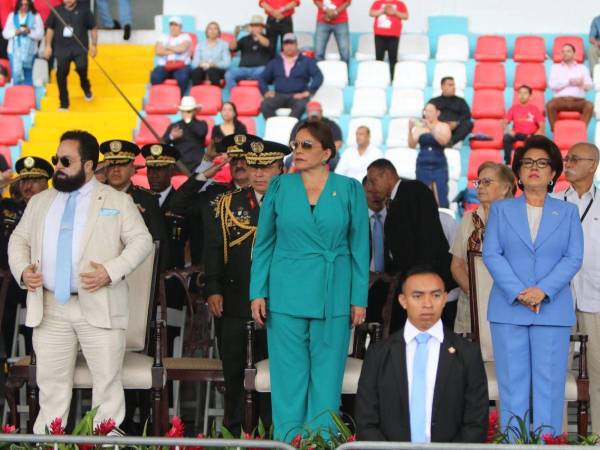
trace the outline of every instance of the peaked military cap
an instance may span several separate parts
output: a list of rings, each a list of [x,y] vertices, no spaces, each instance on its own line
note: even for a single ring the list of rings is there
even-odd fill
[[[100,144],[100,151],[104,156],[104,160],[110,163],[125,163],[134,160],[139,153],[140,155],[140,149],[135,143],[124,140],[109,140]]]
[[[54,172],[53,166],[49,162],[42,158],[34,156],[21,157],[16,163],[15,166],[17,174],[21,179],[30,178],[43,178],[50,179]]]
[[[145,159],[147,167],[163,167],[176,164],[177,161],[180,157],[180,152],[175,147],[158,143],[144,145],[141,149],[141,152]]]
[[[248,165],[253,166],[267,166],[272,164],[277,161],[282,160],[286,155],[290,154],[291,150],[288,146],[272,141],[265,141],[261,140],[250,143],[250,151],[246,152],[244,156]]]
[[[249,134],[243,134],[239,133],[226,136],[221,140],[222,151],[225,151],[230,158],[243,158],[245,153],[252,151],[251,146],[253,142],[263,142],[259,137]]]

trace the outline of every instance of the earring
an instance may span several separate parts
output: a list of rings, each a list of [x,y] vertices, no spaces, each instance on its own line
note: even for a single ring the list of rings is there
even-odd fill
[[[548,184],[549,186],[553,186],[554,182],[554,180],[551,180]]]
[[[517,182],[518,186],[522,188],[523,186],[523,184],[521,180],[519,179]]]

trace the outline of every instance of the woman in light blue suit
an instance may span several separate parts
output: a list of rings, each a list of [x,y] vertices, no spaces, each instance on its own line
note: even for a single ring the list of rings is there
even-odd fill
[[[270,369],[273,419],[275,438],[289,442],[307,426],[312,430],[320,428],[324,431],[333,426],[328,412],[338,412],[351,326],[364,322],[368,295],[369,257],[369,223],[365,195],[359,181],[329,172],[328,163],[335,154],[335,147],[329,126],[317,122],[301,125],[292,144],[294,163],[299,172],[280,176],[272,180],[261,207],[251,271],[250,297],[253,319],[260,324],[266,321]]]
[[[575,322],[575,313],[569,283],[581,266],[583,254],[583,235],[577,208],[570,204],[548,196],[563,169],[561,152],[552,141],[542,136],[535,136],[528,139],[523,147],[516,151],[513,163],[513,170],[524,193],[522,197],[494,203],[491,208],[483,244],[483,259],[494,281],[490,295],[488,309],[499,389],[501,422],[504,427],[513,415],[524,417],[529,411],[534,429],[542,425],[552,427],[555,434],[561,434],[570,332]]]

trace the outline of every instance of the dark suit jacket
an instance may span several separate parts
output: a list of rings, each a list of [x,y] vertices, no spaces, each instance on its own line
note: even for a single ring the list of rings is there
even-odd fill
[[[448,328],[444,328],[444,340],[441,346],[433,399],[431,426],[431,442],[448,442],[481,443],[486,441],[487,435],[489,402],[486,377],[479,347],[455,334]],[[355,418],[357,426],[358,440],[403,442],[411,440],[409,408],[409,398],[406,365],[405,345],[403,328],[384,341],[370,347],[365,359],[360,377],[356,402]],[[455,350],[452,354],[450,348]]]

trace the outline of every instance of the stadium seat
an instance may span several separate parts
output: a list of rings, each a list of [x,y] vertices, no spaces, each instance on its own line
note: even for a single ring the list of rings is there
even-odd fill
[[[515,90],[522,85],[527,85],[533,89],[542,91],[546,89],[546,76],[544,64],[534,63],[521,63],[516,66],[515,72],[514,85]]]
[[[25,115],[36,109],[35,98],[35,91],[33,86],[21,85],[7,87],[4,93],[3,105],[0,108],[0,114],[8,114]]]
[[[439,36],[436,55],[435,59],[438,61],[447,61],[466,62],[469,58],[469,47],[468,38],[466,35],[458,34],[447,34]]]
[[[6,161],[9,167],[12,167],[12,161],[11,150],[9,146],[0,146],[0,155],[2,155]]]
[[[257,86],[245,86],[239,85],[232,88],[230,94],[230,101],[235,104],[239,116],[254,116],[259,115],[262,98],[260,91]]]
[[[477,41],[474,58],[478,62],[504,62],[507,58],[507,48],[505,36],[497,36],[485,35],[478,37]]]
[[[256,135],[256,123],[254,118],[253,117],[245,116],[238,116],[238,120],[246,126],[247,132],[247,133],[251,134]]]
[[[427,71],[426,64],[416,61],[404,61],[400,62],[397,62],[394,69],[393,88],[409,88],[424,89],[427,85]]]
[[[555,122],[554,129],[554,141],[560,150],[568,150],[570,147],[579,142],[587,141],[587,131],[585,123],[580,120],[559,120]]]
[[[562,61],[562,47],[566,44],[572,44],[575,48],[575,58],[576,62],[580,64],[584,62],[585,56],[585,49],[584,42],[582,38],[578,36],[559,36],[554,39],[553,46],[553,51],[552,58],[554,63],[558,63]]]
[[[221,90],[219,87],[211,85],[198,85],[192,87],[190,90],[189,95],[195,98],[199,107],[198,110],[202,115],[216,115],[220,110],[222,105]]]
[[[226,32],[222,32],[220,38],[221,39],[225,41],[228,45],[229,44],[237,39],[236,38],[233,33]]]
[[[546,114],[545,107],[544,91],[538,91],[534,90],[530,98],[529,103],[535,105],[544,115]],[[513,94],[512,106],[519,103],[518,96],[518,92],[515,90]]]
[[[192,44],[188,50],[188,52],[191,58],[193,58],[195,53],[196,48],[198,43],[198,35],[194,32],[187,32],[183,34],[187,34],[190,38],[192,42]]]
[[[358,64],[357,75],[355,83],[355,87],[370,87],[385,88],[390,85],[390,76],[389,63],[382,61],[365,61]]]
[[[23,121],[19,115],[0,115],[0,145],[5,145],[9,146],[16,145],[19,141],[24,139],[25,133]]]
[[[388,134],[386,142],[386,146],[389,148],[398,147],[408,147],[408,136],[409,118],[395,118],[390,120],[388,128]]]
[[[501,149],[503,146],[503,135],[504,133],[501,121],[496,119],[481,119],[475,121],[472,133],[473,135],[478,134],[484,134],[494,138],[490,141],[486,140],[471,140],[470,145],[472,150],[483,149]]]
[[[343,92],[341,88],[330,86],[322,86],[315,94],[311,101],[316,101],[321,104],[324,116],[329,117],[338,117],[342,115],[344,111],[344,105]]]
[[[365,34],[361,34],[359,37],[357,49],[355,53],[355,59],[360,62],[361,61],[370,61],[375,60],[375,50],[374,37],[372,33]]]
[[[460,150],[453,148],[446,148],[444,151],[446,158],[448,166],[448,170],[449,180],[459,180],[461,176],[462,168],[461,155]]]
[[[158,115],[150,115],[145,117],[146,120],[161,138],[164,134],[171,123],[169,117]],[[144,122],[140,122],[139,130],[135,138],[135,143],[140,146],[157,142],[157,138],[152,134]]]
[[[494,62],[488,62],[484,63],[478,63],[475,68],[473,87],[475,89],[494,89],[503,90],[506,86],[506,82],[505,69],[503,64]]]
[[[277,142],[285,145],[289,145],[291,131],[298,120],[293,117],[276,117],[267,118],[265,125],[264,140]]]
[[[570,187],[570,183],[566,179],[561,179],[557,180],[557,181],[553,191],[555,193],[563,192],[564,191],[568,188]],[[564,171],[561,177],[564,176]]]
[[[317,64],[323,75],[324,80],[323,82],[323,86],[333,86],[343,88],[348,85],[348,68],[346,63],[342,61],[319,61]]]
[[[596,91],[600,91],[600,64],[598,64],[594,67],[593,72],[593,81],[594,87]]]
[[[504,99],[503,92],[496,90],[488,90],[476,90],[474,93],[472,105],[472,117],[475,119],[483,119],[487,118],[492,119],[500,119],[504,118]]]
[[[333,34],[331,34],[328,41],[325,52],[325,59],[327,60],[338,61],[341,59],[340,56],[338,46]]]
[[[486,149],[488,150],[483,149],[475,152],[471,152],[469,157],[467,175],[468,180],[473,180],[477,178],[477,171],[480,165],[485,162],[492,161],[490,162],[503,163],[503,153],[498,150]]]
[[[414,89],[394,89],[392,93],[392,97],[389,112],[390,117],[421,117],[424,106],[424,95],[422,90]]]
[[[405,34],[403,32],[398,51],[398,61],[416,61],[427,62],[430,58],[430,48],[428,35],[426,34],[409,33]]]
[[[416,179],[416,160],[419,152],[415,149],[404,147],[399,148],[388,148],[385,154],[385,158],[392,162],[400,177],[406,179]]]
[[[175,189],[177,189],[188,180],[188,177],[184,175],[174,175],[171,179],[171,186]]]
[[[456,87],[458,89],[465,90],[467,83],[466,65],[461,62],[439,62],[435,64],[432,86],[435,88],[440,87],[442,77],[450,76],[454,78]]]
[[[520,36],[516,38],[513,56],[514,62],[519,62],[540,63],[544,62],[546,56],[544,39],[539,36]]]
[[[147,177],[145,173],[139,173],[139,172],[134,174],[131,178],[131,183],[136,186],[142,187],[146,189],[150,189],[149,184]]]
[[[296,35],[299,49],[302,50],[314,49],[314,41],[313,34],[309,33],[301,32],[297,32]]]
[[[581,120],[582,116],[580,112],[576,111],[559,111],[557,115],[557,120]]]
[[[173,114],[177,113],[181,98],[180,88],[176,85],[168,84],[161,84],[150,86],[148,101],[145,107],[145,111],[149,114]]]
[[[237,83],[238,86],[246,86],[259,87],[259,81],[257,80],[239,80]]]
[[[387,109],[386,96],[385,90],[381,88],[366,87],[362,88],[356,88],[354,91],[353,103],[351,111],[351,115],[357,117],[383,117]]]
[[[346,144],[350,146],[356,144],[356,129],[360,126],[365,126],[369,128],[371,137],[371,145],[380,147],[383,142],[383,130],[381,121],[379,118],[367,117],[362,117],[360,118],[352,118],[349,123],[348,134],[346,140]]]

